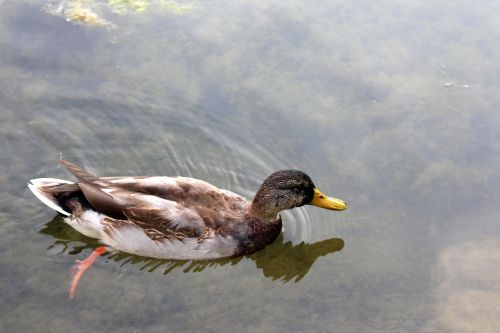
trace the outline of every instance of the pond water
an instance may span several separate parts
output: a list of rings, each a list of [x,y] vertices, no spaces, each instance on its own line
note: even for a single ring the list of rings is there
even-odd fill
[[[0,332],[428,332],[500,332],[500,112],[500,22],[498,1],[312,1],[128,1],[108,0],[24,1],[0,0],[0,238]],[[336,213],[306,206],[284,213],[284,232],[277,241],[260,253],[236,259],[207,262],[161,261],[115,253],[99,259],[83,278],[75,300],[68,300],[69,271],[76,259],[86,258],[99,243],[76,233],[26,189],[27,179],[41,177],[73,178],[57,164],[61,156],[101,175],[179,175],[196,177],[251,198],[262,180],[276,168],[296,168],[307,172],[323,192],[347,200],[350,209]]]

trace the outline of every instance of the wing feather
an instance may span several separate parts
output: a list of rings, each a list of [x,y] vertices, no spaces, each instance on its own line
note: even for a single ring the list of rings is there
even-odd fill
[[[128,219],[138,226],[144,229],[155,229],[166,234],[172,233],[185,235],[187,237],[197,237],[203,234],[206,228],[205,222],[196,212],[186,207],[179,207],[176,202],[139,191],[118,186],[112,182],[98,177],[89,173],[72,163],[65,161],[61,161],[61,164],[65,166],[79,181],[78,185],[86,198],[95,210],[112,218],[122,220]]]

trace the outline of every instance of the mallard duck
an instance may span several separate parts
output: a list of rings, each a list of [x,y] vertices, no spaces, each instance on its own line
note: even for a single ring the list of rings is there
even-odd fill
[[[202,180],[184,177],[98,177],[67,161],[60,162],[77,178],[78,182],[49,178],[32,179],[28,186],[36,197],[63,216],[66,223],[84,235],[95,238],[117,250],[141,256],[166,259],[209,259],[240,256],[258,251],[275,240],[282,229],[281,211],[308,204],[332,210],[343,210],[347,207],[344,201],[324,195],[315,186],[309,176],[299,170],[282,170],[274,172],[263,181],[252,202],[230,191],[218,188]]]

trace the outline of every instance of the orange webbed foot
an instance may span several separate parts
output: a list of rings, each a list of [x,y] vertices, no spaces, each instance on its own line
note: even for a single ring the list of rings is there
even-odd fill
[[[89,269],[98,257],[106,253],[106,249],[104,246],[100,246],[94,250],[86,259],[82,260],[76,260],[76,264],[72,267],[71,271],[71,281],[69,291],[69,298],[72,299],[75,297],[76,289],[79,282],[86,270]]]

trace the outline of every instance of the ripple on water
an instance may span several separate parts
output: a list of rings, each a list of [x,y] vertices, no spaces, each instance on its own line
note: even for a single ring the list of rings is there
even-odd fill
[[[271,149],[272,145],[265,145],[268,139],[254,140],[251,124],[243,125],[228,114],[229,110],[216,110],[212,103],[201,104],[187,100],[173,101],[171,105],[160,105],[144,96],[145,101],[140,105],[141,96],[134,92],[132,99],[127,103],[118,98],[80,97],[57,96],[45,101],[49,107],[41,112],[27,127],[34,139],[43,140],[42,148],[51,161],[52,169],[58,169],[55,176],[67,177],[66,173],[58,168],[57,161],[61,156],[76,163],[101,176],[116,175],[178,175],[202,179],[251,199],[266,176],[276,169],[290,167],[289,151],[285,149]],[[285,238],[294,242],[309,241],[311,233],[311,217],[307,207],[284,212]],[[47,126],[46,122],[56,107],[61,115]],[[47,169],[41,169],[37,174],[46,176]]]

